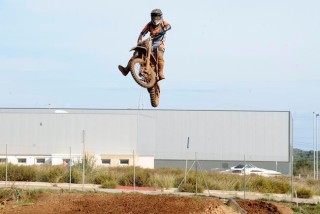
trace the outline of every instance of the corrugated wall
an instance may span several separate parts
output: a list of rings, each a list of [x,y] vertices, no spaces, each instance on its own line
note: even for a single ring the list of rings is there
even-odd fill
[[[290,134],[289,130],[290,112],[236,111],[195,111],[173,110],[106,110],[84,109],[66,109],[62,110],[50,109],[0,109],[0,154],[4,153],[4,145],[8,143],[8,152],[12,154],[38,154],[69,153],[69,148],[72,147],[72,153],[81,153],[83,147],[82,140],[82,131],[85,130],[86,149],[92,153],[105,154],[130,154],[134,150],[139,155],[155,155],[155,159],[181,160],[185,159],[214,160],[241,160],[245,159],[249,161],[289,161],[289,148]],[[186,147],[189,136],[189,148]]]
[[[40,113],[36,111],[31,112],[27,110],[25,112],[13,113],[8,113],[2,112],[0,115],[0,131],[1,129],[0,140],[1,144],[8,144],[9,153],[16,154],[48,154],[57,153],[64,154],[69,153],[69,148],[72,147],[72,153],[82,153],[84,139],[85,143],[86,150],[93,153],[106,154],[131,154],[136,144],[137,138],[137,115],[131,113],[127,115],[125,112],[109,111],[101,113],[94,111],[76,111],[68,110],[68,113],[56,113],[52,110],[48,110],[44,113]],[[85,136],[83,140],[83,129],[85,132]]]
[[[289,122],[290,112],[270,112],[236,111],[157,111],[156,116],[157,126],[156,159],[183,159],[188,158],[192,159],[196,158],[200,160],[243,160],[244,158],[249,161],[289,161],[289,142],[290,144]],[[186,147],[189,136],[189,148]]]

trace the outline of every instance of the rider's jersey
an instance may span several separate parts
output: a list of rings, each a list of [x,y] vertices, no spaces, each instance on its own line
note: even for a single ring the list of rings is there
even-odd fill
[[[141,33],[142,36],[145,36],[149,31],[151,36],[157,36],[160,31],[166,29],[166,31],[171,29],[171,26],[168,22],[164,21],[156,27],[153,26],[152,22],[149,22],[143,29]],[[152,44],[153,46],[153,48],[159,47],[160,46],[164,48],[165,36],[166,35],[164,35],[159,37],[155,39],[154,39]]]

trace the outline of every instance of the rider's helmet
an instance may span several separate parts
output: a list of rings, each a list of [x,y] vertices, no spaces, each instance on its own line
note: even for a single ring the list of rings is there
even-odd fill
[[[159,9],[155,9],[151,11],[151,20],[153,25],[158,26],[162,21],[162,11]]]

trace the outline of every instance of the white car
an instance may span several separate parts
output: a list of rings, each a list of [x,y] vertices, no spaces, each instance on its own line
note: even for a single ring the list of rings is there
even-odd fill
[[[273,170],[263,169],[264,168],[259,168],[251,164],[245,164],[247,165],[241,164],[236,165],[238,166],[234,166],[230,168],[230,172],[235,173],[244,174],[244,170],[246,174],[255,174],[265,176],[272,176],[281,175],[281,173]]]

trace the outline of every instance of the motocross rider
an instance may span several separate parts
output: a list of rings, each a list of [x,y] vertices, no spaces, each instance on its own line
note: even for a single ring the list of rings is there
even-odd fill
[[[159,9],[155,9],[151,11],[151,22],[148,23],[143,29],[138,38],[138,45],[142,43],[142,38],[149,32],[152,37],[156,37],[152,42],[153,49],[157,48],[158,46],[158,58],[159,80],[165,79],[163,70],[164,68],[164,59],[163,57],[165,49],[164,43],[165,41],[165,37],[166,31],[170,30],[171,29],[171,25],[167,22],[163,20],[163,15],[161,10]],[[118,68],[125,77],[129,72],[130,70],[130,65],[133,58],[131,58],[128,63],[126,67],[119,65]]]

